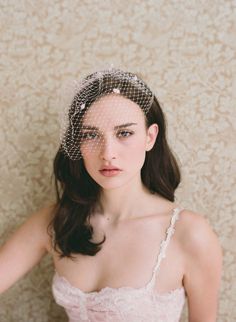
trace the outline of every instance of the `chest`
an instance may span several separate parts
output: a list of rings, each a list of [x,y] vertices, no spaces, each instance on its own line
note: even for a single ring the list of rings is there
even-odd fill
[[[53,258],[56,271],[62,276],[69,280],[71,284],[87,292],[101,289],[107,286],[117,288],[123,286],[129,286],[137,288],[144,286],[150,279],[160,251],[160,243],[165,239],[168,226],[168,220],[158,224],[151,224],[147,222],[139,225],[138,223],[118,229],[96,229],[94,236],[94,241],[101,241],[105,232],[106,240],[101,249],[95,256],[77,254],[75,260],[73,260],[67,258],[59,259],[58,255],[54,254]],[[169,243],[167,257],[162,263],[159,272],[160,278],[158,282],[158,289],[163,291],[180,286],[183,275],[184,262],[180,246],[177,239],[173,235],[171,243]]]

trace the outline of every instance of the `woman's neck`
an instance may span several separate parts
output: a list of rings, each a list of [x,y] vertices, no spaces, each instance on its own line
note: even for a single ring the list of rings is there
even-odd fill
[[[98,210],[99,214],[103,216],[108,219],[110,223],[116,223],[128,219],[135,217],[139,213],[141,208],[145,203],[147,199],[152,197],[151,193],[143,184],[140,178],[135,178],[127,184],[115,189],[111,189],[107,190],[103,189],[101,193],[101,197],[99,203]]]

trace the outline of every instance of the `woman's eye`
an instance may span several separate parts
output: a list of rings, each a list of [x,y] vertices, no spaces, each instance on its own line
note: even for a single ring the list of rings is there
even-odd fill
[[[134,133],[131,131],[127,131],[123,130],[125,131],[120,131],[118,134],[119,138],[120,136],[123,137],[128,137],[132,135]]]
[[[81,138],[87,140],[91,140],[96,138],[97,137],[97,133],[93,132],[85,132],[87,133],[82,133]]]

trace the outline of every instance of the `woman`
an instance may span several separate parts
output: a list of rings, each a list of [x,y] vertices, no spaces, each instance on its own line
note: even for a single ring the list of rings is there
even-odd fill
[[[62,127],[60,146],[54,161],[54,170],[57,195],[57,202],[40,210],[29,218],[2,247],[0,254],[0,280],[0,292],[3,292],[40,261],[48,251],[52,254],[55,267],[52,289],[56,302],[65,308],[70,322],[81,321],[127,321],[131,322],[148,321],[178,321],[186,298],[188,305],[189,322],[216,322],[222,263],[222,253],[218,238],[202,215],[183,209],[175,203],[174,193],[180,182],[180,170],[166,140],[165,119],[156,97],[142,79],[134,74],[113,68],[88,75],[74,89],[73,98],[65,115]]]

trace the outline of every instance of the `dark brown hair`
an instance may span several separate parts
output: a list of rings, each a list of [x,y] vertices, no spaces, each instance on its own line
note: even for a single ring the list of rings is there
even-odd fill
[[[101,242],[95,243],[91,241],[93,234],[93,228],[89,223],[89,219],[93,212],[100,197],[101,188],[92,178],[86,170],[84,164],[83,159],[75,160],[71,160],[63,151],[61,145],[56,154],[53,164],[53,173],[55,181],[55,187],[57,198],[53,219],[48,228],[53,231],[54,243],[54,247],[62,257],[68,257],[73,258],[72,254],[79,253],[94,256],[100,249],[106,239],[105,235]],[[180,182],[181,177],[179,168],[176,160],[168,145],[166,137],[166,123],[164,115],[157,98],[154,96],[152,104],[146,116],[146,126],[147,128],[154,123],[158,123],[159,131],[156,141],[152,149],[146,153],[145,161],[141,170],[141,178],[144,185],[149,189],[151,193],[156,193],[170,201],[174,201],[174,193]],[[73,113],[73,109],[80,98],[79,94],[74,97],[69,113]],[[121,90],[121,94],[134,101],[126,92]],[[96,87],[101,85],[95,80],[90,86]],[[84,87],[83,92],[87,93],[88,89]],[[94,102],[91,99],[87,108]],[[108,81],[104,78],[104,82]],[[144,83],[139,76],[140,80]]]

